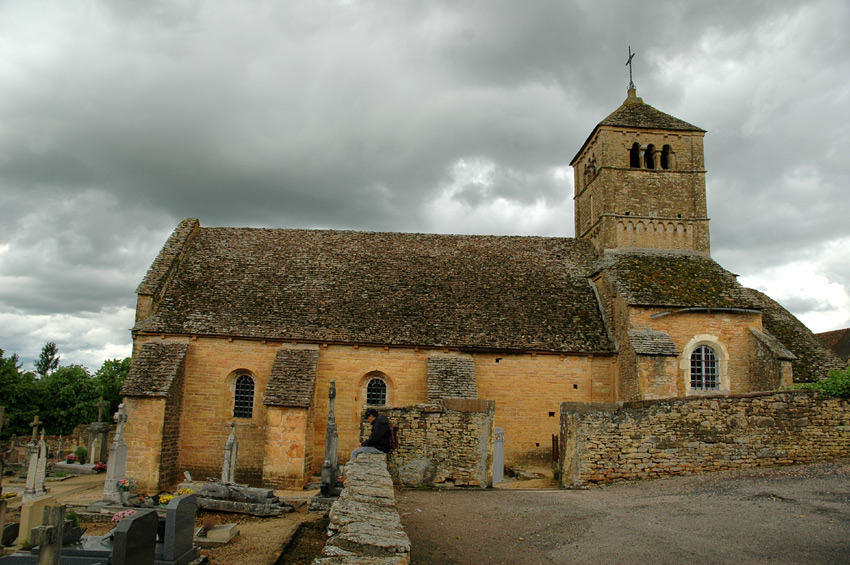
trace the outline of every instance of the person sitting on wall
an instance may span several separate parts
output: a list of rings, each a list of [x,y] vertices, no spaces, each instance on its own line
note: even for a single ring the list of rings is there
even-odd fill
[[[372,430],[369,438],[362,443],[361,446],[352,451],[351,456],[351,460],[355,459],[358,454],[365,453],[388,453],[390,450],[390,434],[389,422],[386,416],[381,415],[374,409],[371,408],[366,411],[365,418],[372,426]]]

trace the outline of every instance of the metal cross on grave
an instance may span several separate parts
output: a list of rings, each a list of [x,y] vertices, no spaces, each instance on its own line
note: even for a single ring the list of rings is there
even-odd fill
[[[97,421],[98,423],[102,422],[102,414],[103,408],[105,405],[105,403],[102,396],[101,395],[97,404],[98,410],[98,414]]]
[[[629,82],[628,89],[636,89],[632,79],[632,63],[633,57],[637,54],[631,52],[630,45],[628,49],[629,51],[629,56],[626,64],[629,68]]]

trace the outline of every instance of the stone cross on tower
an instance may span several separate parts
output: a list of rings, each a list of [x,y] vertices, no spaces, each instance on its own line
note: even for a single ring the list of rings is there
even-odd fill
[[[337,484],[339,475],[338,454],[338,442],[337,429],[335,421],[335,400],[336,392],[334,379],[330,384],[328,396],[329,398],[329,406],[328,421],[326,431],[325,453],[322,471],[321,493],[325,496],[337,496],[340,492]]]
[[[633,82],[632,75],[632,63],[633,57],[637,54],[631,52],[630,45],[628,49],[629,51],[629,56],[626,64],[629,68],[629,82],[628,89],[632,90],[636,88]]]

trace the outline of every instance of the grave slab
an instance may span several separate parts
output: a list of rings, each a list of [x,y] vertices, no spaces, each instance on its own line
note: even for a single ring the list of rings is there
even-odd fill
[[[27,503],[21,507],[21,515],[19,529],[18,545],[24,539],[28,539],[32,528],[42,525],[45,506],[52,506],[56,505],[56,501],[54,497],[50,496],[46,496]]]
[[[206,532],[206,537],[201,537],[195,536],[193,539],[194,544],[199,547],[204,548],[219,547],[227,544],[241,533],[236,523],[228,523],[214,526]]]

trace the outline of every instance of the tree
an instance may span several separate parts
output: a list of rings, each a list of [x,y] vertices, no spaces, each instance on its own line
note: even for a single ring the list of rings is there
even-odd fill
[[[80,424],[93,422],[96,418],[99,391],[95,381],[86,368],[80,365],[61,366],[42,380],[44,395],[44,406],[41,420],[45,422],[45,428],[50,435],[61,434],[66,435],[71,433],[75,427]]]
[[[106,360],[101,367],[96,373],[94,377],[99,393],[109,405],[109,410],[107,417],[116,412],[121,400],[120,390],[129,371],[132,359],[128,357],[121,360],[117,359]]]
[[[39,359],[34,361],[36,372],[44,378],[59,367],[59,360],[58,349],[55,342],[47,342],[43,347]]]
[[[21,365],[17,355],[13,354],[8,358],[4,358],[4,351],[0,348],[0,404],[5,405],[5,417],[9,423],[4,424],[0,433],[4,438],[13,435],[27,435],[31,432],[30,423],[35,415],[39,413],[40,403],[43,398],[40,383],[31,372],[21,372]]]

